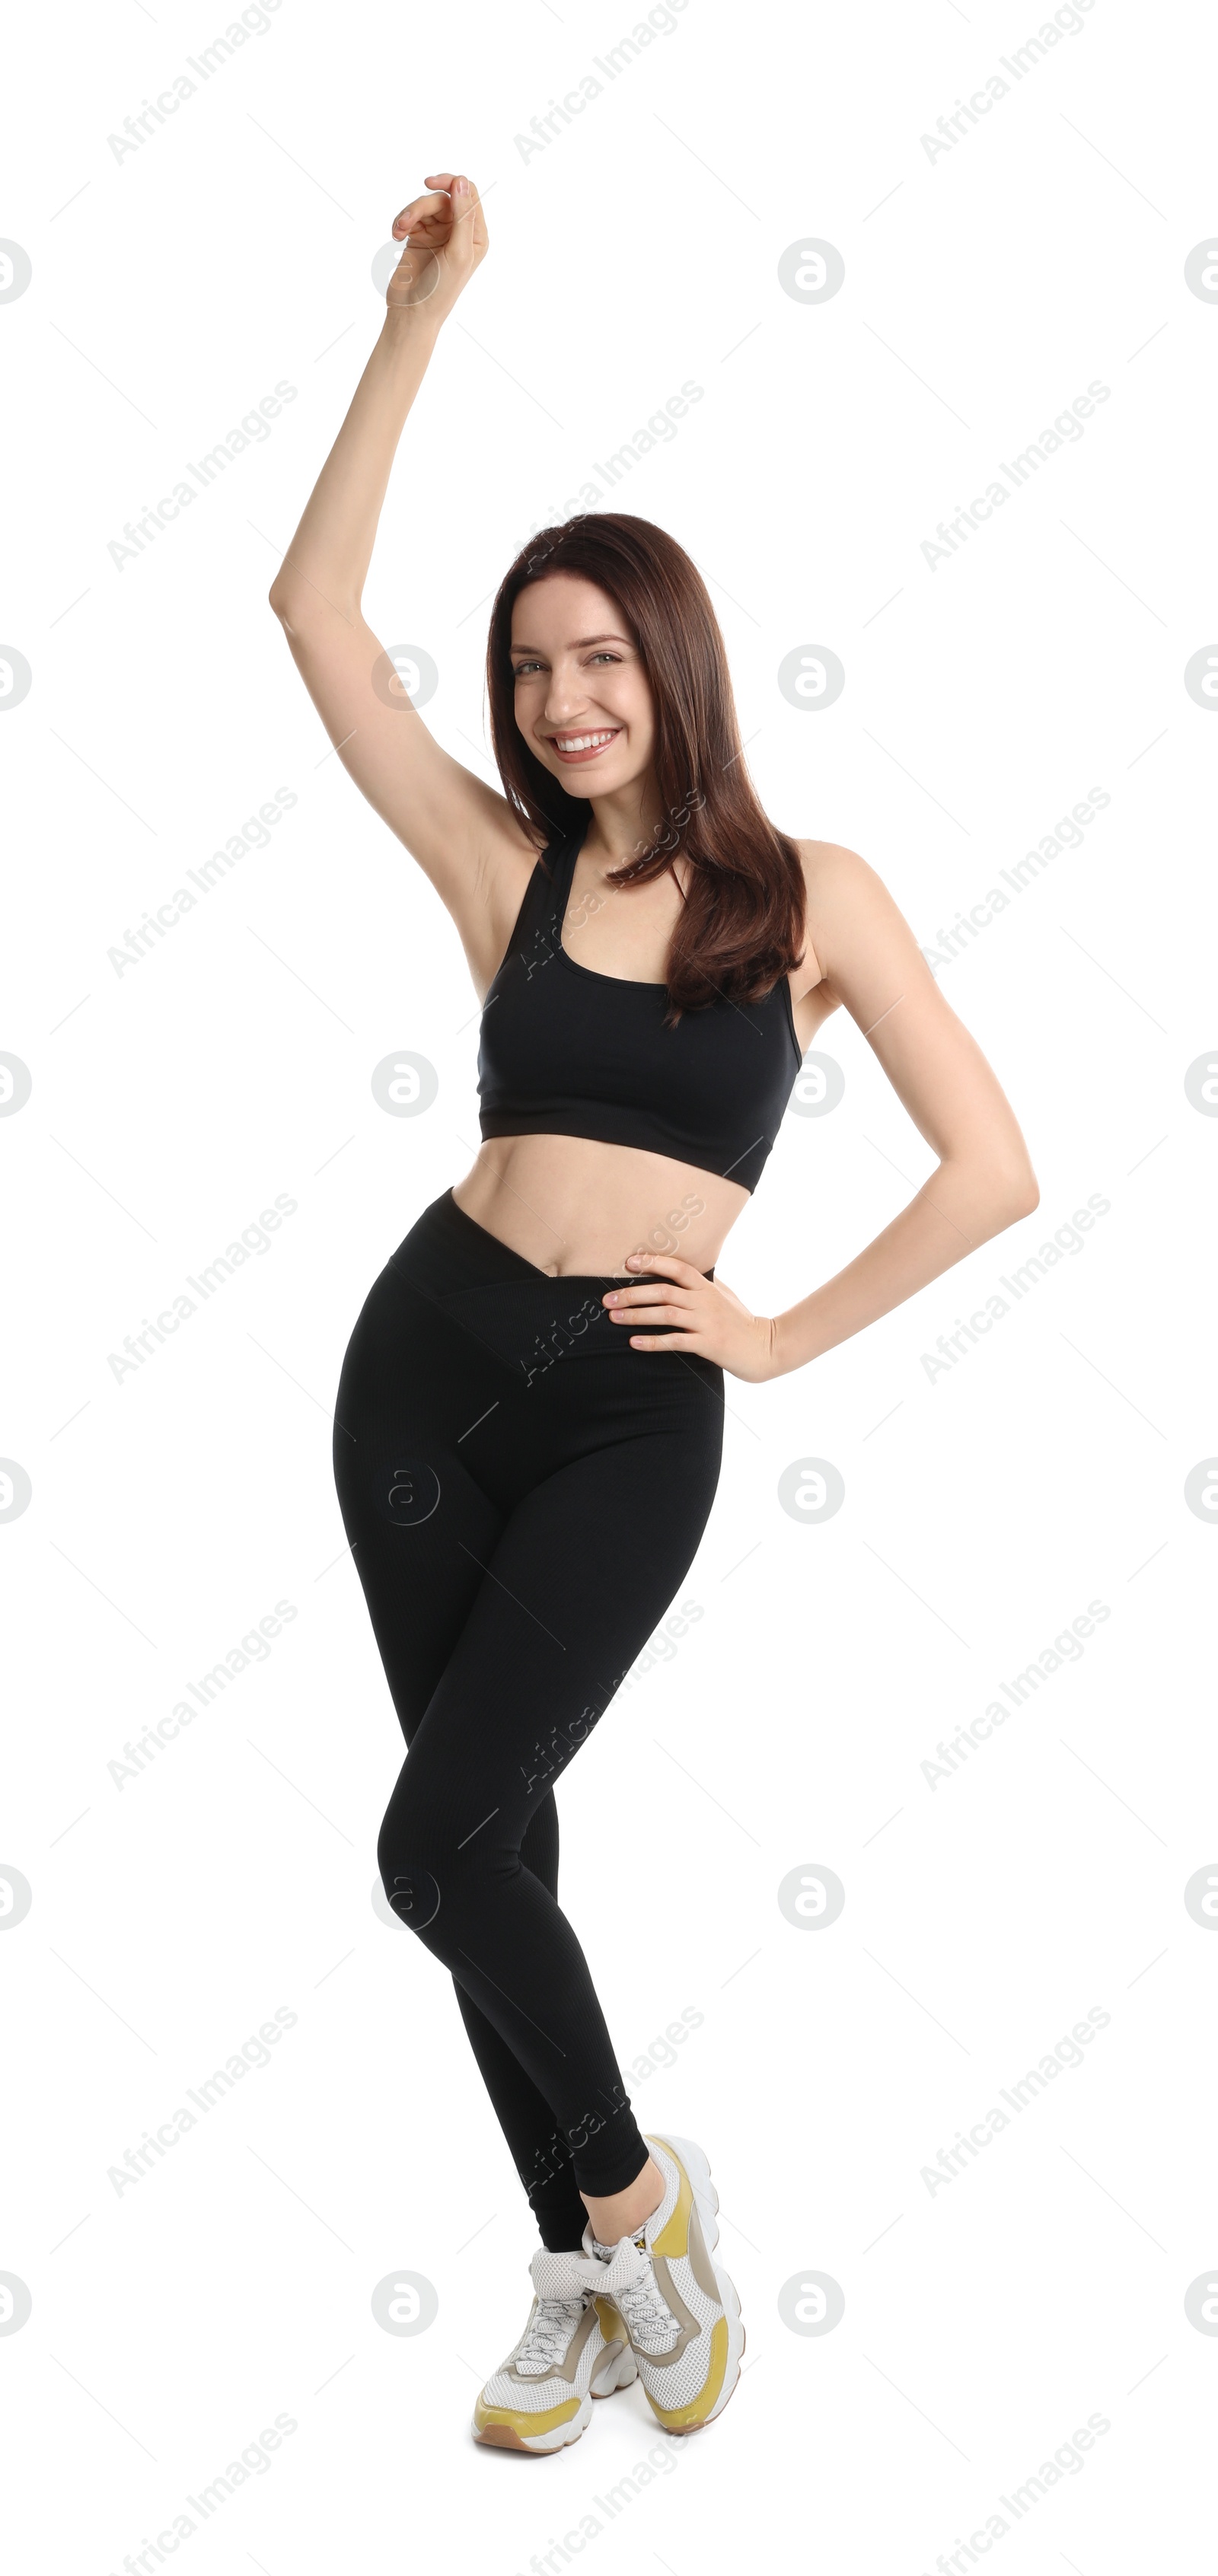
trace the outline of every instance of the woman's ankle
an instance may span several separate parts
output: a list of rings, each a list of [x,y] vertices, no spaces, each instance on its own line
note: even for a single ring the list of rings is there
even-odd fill
[[[638,2176],[622,2191],[604,2197],[581,2192],[581,2197],[588,2212],[593,2234],[599,2244],[613,2245],[624,2236],[637,2232],[660,2205],[665,2191],[664,2177],[650,2156]]]

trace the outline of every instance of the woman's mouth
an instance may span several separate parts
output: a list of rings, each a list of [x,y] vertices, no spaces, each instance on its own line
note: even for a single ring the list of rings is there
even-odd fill
[[[581,764],[595,759],[620,734],[621,728],[600,728],[557,735],[550,738],[551,746],[557,756],[567,763]]]

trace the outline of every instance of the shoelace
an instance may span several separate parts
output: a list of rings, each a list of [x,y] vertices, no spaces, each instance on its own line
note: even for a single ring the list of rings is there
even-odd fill
[[[679,2336],[680,2328],[663,2298],[649,2255],[643,2254],[643,2267],[633,2280],[625,2283],[612,2294],[627,2326],[632,2346],[649,2355],[658,2356],[669,2351]]]
[[[681,2328],[662,2296],[649,2253],[629,2238],[623,2238],[607,2260],[596,2256],[551,2254],[534,2256],[533,2279],[540,2299],[543,2283],[548,2291],[570,2295],[577,2289],[613,2299],[625,2321],[634,2347],[654,2357],[669,2351],[678,2338]]]
[[[520,2375],[540,2375],[563,2360],[584,2308],[585,2300],[583,2293],[567,2298],[539,2298],[514,2363]]]

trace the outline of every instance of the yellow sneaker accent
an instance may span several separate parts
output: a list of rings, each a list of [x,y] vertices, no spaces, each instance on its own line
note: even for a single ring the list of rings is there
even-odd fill
[[[580,2412],[581,2398],[574,2396],[548,2410],[534,2412],[485,2405],[480,2397],[474,2408],[474,2427],[480,2433],[490,2426],[505,2426],[522,2438],[551,2431]]]
[[[689,2214],[693,2196],[690,2178],[679,2158],[675,2158],[681,2175],[681,2184],[674,2208],[660,2233],[654,2240],[652,2252],[666,2258],[687,2254],[688,2248]],[[659,2136],[657,2144],[668,2145],[666,2140]],[[675,2151],[670,2148],[669,2152],[675,2156]]]
[[[666,2352],[649,2353],[633,2345],[643,2391],[658,2422],[678,2435],[701,2428],[718,2418],[738,2383],[745,2338],[736,2290],[729,2276],[712,2259],[719,2234],[716,2218],[718,2202],[704,2150],[691,2140],[659,2134],[645,2140],[676,2193],[662,2225],[644,2242],[653,2264],[655,2285],[677,2325],[677,2337]],[[703,2381],[691,2389],[691,2377],[700,2367]]]
[[[665,2409],[648,2390],[649,2401],[657,2418],[665,2429],[675,2432],[686,2432],[700,2427],[713,2410],[723,2385],[729,2348],[729,2331],[726,2317],[720,2317],[712,2328],[710,2337],[711,2359],[707,2377],[701,2392],[681,2408]]]

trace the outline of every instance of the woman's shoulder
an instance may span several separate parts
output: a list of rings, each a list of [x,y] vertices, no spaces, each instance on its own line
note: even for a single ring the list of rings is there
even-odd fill
[[[799,854],[810,896],[827,889],[837,893],[848,892],[852,883],[859,887],[876,875],[868,862],[853,848],[823,840],[792,837],[792,845]]]
[[[793,997],[801,999],[825,981],[833,924],[869,905],[886,891],[876,873],[857,851],[844,845],[816,839],[789,836],[800,861],[805,883],[805,955],[791,978]]]

